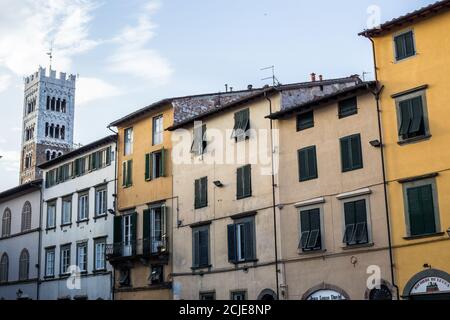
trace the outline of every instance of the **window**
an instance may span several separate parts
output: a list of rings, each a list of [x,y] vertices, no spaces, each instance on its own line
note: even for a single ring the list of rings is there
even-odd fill
[[[248,131],[250,128],[249,113],[249,109],[245,109],[240,111],[239,111],[234,114],[234,126],[232,136],[237,141],[241,141],[247,138],[248,136]]]
[[[83,175],[85,173],[86,165],[86,157],[82,157],[84,158],[79,158],[74,160],[73,165],[73,170],[74,174],[72,174],[76,177]]]
[[[153,120],[152,135],[152,139],[153,145],[157,145],[162,143],[163,141],[163,134],[164,130],[163,125],[163,117],[161,114],[160,116],[154,117]]]
[[[47,228],[53,228],[55,227],[56,213],[56,202],[49,202],[51,203],[47,203]]]
[[[96,188],[95,193],[95,216],[99,216],[107,214],[107,186],[104,186]]]
[[[357,97],[353,97],[351,98],[339,101],[338,106],[339,119],[340,118],[344,118],[352,115],[357,114]]]
[[[163,283],[164,281],[163,270],[163,266],[161,265],[152,265],[151,268],[150,281],[152,285],[159,284]]]
[[[27,249],[23,249],[20,255],[19,262],[19,280],[27,280],[29,277],[29,253]]]
[[[81,273],[82,272],[86,272],[87,270],[87,258],[88,254],[87,253],[88,249],[88,245],[87,242],[82,242],[84,243],[78,243],[77,246],[77,265]]]
[[[398,124],[399,129],[398,134],[400,142],[410,139],[422,137],[429,135],[429,129],[426,114],[425,94],[423,91],[418,93],[403,96],[396,100]]]
[[[87,192],[79,194],[78,201],[78,221],[80,221],[87,220],[89,217],[89,194],[90,193]]]
[[[30,202],[26,201],[23,207],[22,214],[21,231],[23,232],[31,229],[31,223],[32,211]]]
[[[256,250],[255,228],[254,217],[239,220],[234,223],[227,226],[228,242],[228,258],[229,262],[234,263],[244,262],[249,261],[254,261],[256,258],[255,248]]]
[[[191,147],[191,152],[195,154],[196,155],[202,155],[205,151],[207,145],[206,136],[206,124],[202,124],[204,125],[196,125],[194,128],[194,134],[193,141]]]
[[[144,211],[144,249],[146,253],[156,254],[161,252],[166,249],[166,209],[165,205],[158,205]]]
[[[124,130],[124,155],[130,155],[133,151],[133,128],[128,128]]]
[[[340,139],[341,155],[342,168],[342,172],[346,172],[354,170],[363,168],[363,164],[361,144],[361,139],[360,134],[355,134],[357,135],[348,136]]]
[[[209,260],[209,226],[204,226],[193,229],[193,268],[197,268],[208,267],[210,263]]]
[[[55,275],[55,249],[54,247],[52,248],[47,248],[45,252],[45,276],[47,277],[51,277]]]
[[[72,203],[72,196],[65,198],[62,201],[62,208],[61,223],[62,225],[66,225],[71,223],[71,219]]]
[[[246,165],[246,166],[238,168],[237,171],[237,199],[241,199],[252,196],[251,177],[251,165]]]
[[[414,35],[412,31],[409,31],[398,35],[394,37],[395,51],[396,60],[399,61],[406,58],[413,56],[416,54],[415,49],[414,39]]]
[[[404,184],[405,212],[408,236],[417,236],[431,234],[435,233],[439,231],[439,214],[437,197],[436,184],[435,179],[425,179]]]
[[[5,253],[3,253],[3,254],[0,261],[0,283],[3,283],[8,281],[8,276],[9,262],[8,255]]]
[[[106,268],[105,258],[106,238],[98,238],[100,239],[95,239],[94,244],[94,260],[95,262],[94,269],[98,271],[99,270],[105,270]]]
[[[368,243],[368,230],[367,225],[366,202],[365,198],[360,200],[347,202],[344,203],[345,227],[344,236],[343,241],[347,246],[360,244],[364,244]]]
[[[300,211],[300,234],[299,249],[305,252],[309,251],[320,250],[322,249],[321,233],[320,210],[318,207],[313,209]]]
[[[247,300],[246,293],[246,291],[232,291],[231,294],[231,300]]]
[[[297,132],[299,131],[306,130],[306,129],[314,127],[314,114],[312,109],[311,111],[310,111],[303,113],[297,115],[296,122]]]
[[[200,295],[199,296],[200,300],[215,300],[215,292],[200,292]]]
[[[61,274],[67,274],[69,271],[70,262],[71,258],[71,252],[70,244],[68,245],[61,246],[60,255],[61,263],[60,261],[61,267],[60,266]]]
[[[207,190],[208,186],[207,181],[207,177],[205,177],[195,180],[195,209],[197,209],[202,208],[207,206]]]
[[[164,149],[151,153],[145,155],[145,177],[146,181],[159,178],[164,176],[165,174],[165,149]]]
[[[136,244],[136,239],[137,213],[134,212],[129,214],[116,216],[114,218],[114,256],[131,256],[135,254]]]
[[[11,228],[11,212],[9,208],[6,208],[3,214],[2,221],[2,237],[6,237],[10,236]]]
[[[131,160],[127,160],[122,163],[122,186],[124,187],[128,187],[132,186],[132,169],[133,161]]]
[[[310,180],[318,178],[317,168],[316,149],[315,145],[310,147],[304,148],[298,151],[299,175],[299,181],[301,182]]]
[[[111,161],[112,153],[111,147],[106,148],[93,153],[88,156],[89,170],[95,170],[100,169],[109,165],[110,165]]]

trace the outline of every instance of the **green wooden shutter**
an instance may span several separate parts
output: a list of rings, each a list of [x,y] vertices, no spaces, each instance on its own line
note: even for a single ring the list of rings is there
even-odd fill
[[[131,214],[131,236],[132,250],[132,254],[135,255],[136,255],[137,237],[137,213],[135,212]]]
[[[409,188],[407,191],[408,204],[409,212],[409,219],[410,235],[412,236],[424,234],[424,228],[422,215],[421,211],[420,194],[419,188]]]
[[[201,184],[202,194],[201,192],[202,198],[202,204],[203,206],[207,206],[208,198],[208,190],[207,177],[205,177],[201,179]]]
[[[358,169],[363,167],[362,151],[361,146],[361,138],[359,134],[351,137],[351,157],[352,169]]]
[[[436,227],[434,209],[432,186],[430,185],[426,185],[421,187],[421,205],[423,214],[424,228],[424,232],[427,234],[436,233]]]
[[[415,54],[414,41],[413,32],[411,31],[404,35],[405,48],[405,52],[407,56],[411,56]]]
[[[252,166],[248,165],[244,167],[244,196],[250,196],[252,195],[251,178],[251,167]]]
[[[309,172],[309,177],[312,179],[317,178],[318,174],[317,173],[317,163],[316,152],[316,148],[314,145],[313,147],[309,149],[308,154]]]
[[[244,242],[245,246],[244,250],[245,250],[244,254],[245,260],[249,261],[250,260],[254,260],[255,258],[255,240],[254,225],[253,221],[249,221],[244,223]]]
[[[350,153],[351,151],[350,144],[350,140],[347,138],[342,138],[340,141],[341,149],[341,153],[342,171],[345,172],[351,170],[351,157]]]
[[[412,119],[410,127],[408,133],[412,134],[417,133],[419,132],[422,127],[424,119],[423,118],[423,114],[422,97],[420,96],[412,99],[411,101]]]
[[[307,159],[306,150],[304,149],[302,149],[298,151],[298,159],[299,177],[299,182],[307,180]]]
[[[400,102],[399,103],[399,108],[401,120],[399,131],[399,136],[403,136],[408,134],[409,132],[410,125],[412,121],[412,111],[411,100],[405,100]]]
[[[110,145],[106,150],[106,165],[110,165],[111,163],[111,157],[112,149]]]
[[[114,216],[114,220],[113,241],[113,255],[117,256],[118,255],[120,254],[122,246],[122,240],[123,242],[122,235],[122,216]]]
[[[133,161],[128,159],[126,169],[127,169],[127,173],[126,186],[131,186],[132,184],[132,165]]]
[[[399,60],[405,57],[406,55],[406,51],[404,41],[404,36],[402,35],[398,35],[400,36],[395,37],[396,56],[396,59]]]
[[[127,162],[123,162],[122,165],[122,186],[127,186]]]
[[[236,179],[237,185],[237,199],[239,199],[243,197],[244,195],[244,185],[243,187],[244,181],[243,174],[244,172],[243,167],[241,167],[237,169]]]
[[[424,186],[413,188],[409,188],[407,191],[409,211],[409,215],[410,231],[411,236],[418,235],[436,233],[436,224],[435,219],[433,198],[432,187],[431,185],[424,185]]]
[[[198,267],[200,264],[200,245],[199,234],[199,230],[194,230],[193,233],[193,265],[194,267]]]
[[[149,180],[151,179],[150,172],[150,154],[145,154],[145,180]]]
[[[227,226],[228,244],[228,258],[229,262],[234,263],[236,263],[237,258],[236,237],[236,226],[233,224],[231,224]]]
[[[209,234],[208,229],[204,229],[199,232],[199,242],[200,262],[199,260],[200,266],[207,266],[209,263],[209,250],[208,246],[209,240]]]
[[[195,187],[194,204],[195,208],[199,208],[200,206],[200,179],[196,179],[194,185],[195,183]]]
[[[143,254],[148,256],[151,252],[151,240],[152,242],[151,235],[151,227],[150,229],[151,223],[150,221],[151,217],[151,210],[149,209],[144,209],[143,212]]]
[[[160,162],[161,160],[160,167],[160,177],[164,177],[165,175],[165,165],[166,151],[163,147],[161,151]]]

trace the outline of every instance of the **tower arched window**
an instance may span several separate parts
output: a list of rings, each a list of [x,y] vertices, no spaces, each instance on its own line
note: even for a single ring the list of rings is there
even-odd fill
[[[45,136],[48,137],[49,133],[49,125],[47,121],[45,124]]]
[[[58,157],[62,156],[63,154],[60,150],[58,153]]]
[[[19,262],[19,280],[27,280],[29,277],[29,253],[27,249],[23,249],[21,252]]]
[[[63,113],[66,113],[66,99],[63,99],[62,101],[61,110]]]
[[[50,126],[50,137],[52,137],[53,139],[54,135],[54,126],[52,123]]]
[[[54,152],[53,150],[51,158],[52,159],[56,158],[57,155],[55,150]]]
[[[46,105],[46,110],[49,110],[50,108],[50,96],[47,96]]]
[[[60,127],[61,126],[57,125],[55,131],[55,138],[58,139],[60,138]]]
[[[6,208],[3,214],[2,221],[2,237],[6,237],[10,236],[11,226],[11,212],[9,208]]]
[[[48,150],[46,152],[46,159],[48,162],[51,158],[51,152],[52,151]]]
[[[54,96],[51,100],[51,110],[54,111],[55,111],[55,108],[56,100]]]
[[[8,255],[5,253],[4,252],[0,260],[0,283],[3,283],[8,281],[8,274],[9,262]]]
[[[59,112],[60,112],[61,108],[61,100],[62,99],[58,98],[56,104],[56,111]]]
[[[23,232],[31,229],[32,208],[29,201],[26,201],[23,207],[22,214],[21,231]]]
[[[64,124],[61,128],[60,133],[60,137],[63,141],[65,138],[65,127]]]

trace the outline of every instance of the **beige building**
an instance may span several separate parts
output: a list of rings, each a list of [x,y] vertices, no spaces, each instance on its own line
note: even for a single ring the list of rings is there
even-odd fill
[[[376,100],[372,92],[377,90],[375,82],[361,82],[352,87],[341,89],[312,101],[301,103],[292,108],[282,106],[281,111],[273,113],[269,118],[276,119],[275,126],[279,130],[280,140],[279,200],[281,245],[280,262],[281,276],[280,282],[285,299],[333,300],[344,299],[389,299],[396,295],[390,284],[391,275],[382,168]],[[367,284],[368,279],[379,279],[380,287],[370,290]]]
[[[302,83],[259,89],[239,99],[224,103],[197,115],[192,115],[181,105],[174,105],[174,125],[168,129],[173,132],[173,192],[179,203],[178,215],[173,226],[173,293],[175,299],[229,299],[242,300],[299,298],[295,293],[291,298],[286,286],[288,264],[283,263],[284,250],[283,241],[289,241],[289,237],[285,237],[288,220],[280,219],[290,209],[281,205],[280,192],[296,195],[288,186],[296,184],[292,171],[296,171],[296,163],[290,163],[290,176],[284,180],[278,178],[278,167],[286,165],[278,161],[279,150],[291,149],[294,154],[300,140],[292,139],[295,132],[286,131],[284,138],[270,128],[275,122],[266,118],[269,114],[296,106],[354,85],[361,80],[354,76],[348,78]],[[292,223],[294,228],[291,232],[297,254],[298,232],[295,228],[298,215],[294,213]],[[318,194],[323,195],[326,189],[324,184]],[[369,168],[372,175],[379,168]],[[300,201],[304,198],[296,196],[294,202]],[[349,185],[348,190],[358,189]],[[291,198],[282,196],[284,201]]]

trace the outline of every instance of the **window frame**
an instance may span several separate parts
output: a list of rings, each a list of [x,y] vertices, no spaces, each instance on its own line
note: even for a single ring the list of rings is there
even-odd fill
[[[194,208],[196,209],[200,209],[208,206],[208,178],[207,176],[196,179],[195,178],[194,187]],[[197,183],[198,185],[199,190],[197,188]],[[199,195],[198,193],[197,195],[197,191],[199,191]]]
[[[106,237],[95,238],[94,240],[93,255],[94,253],[93,260],[93,270],[96,271],[102,271],[106,270],[106,245],[107,237],[105,236]],[[103,267],[101,268],[99,268],[98,263],[97,265],[98,259],[97,254],[98,252],[97,245],[100,245],[98,244],[103,245],[103,260],[102,258],[103,263]]]
[[[211,265],[211,246],[210,229],[210,225],[208,224],[209,225],[204,225],[192,228],[192,268],[190,269],[196,269],[209,268]],[[195,234],[197,232],[203,232],[201,231],[206,231],[208,236],[207,247],[207,252],[208,254],[207,261],[204,265],[200,263],[202,259],[200,257],[200,246],[198,249],[199,253],[199,257],[198,261],[195,261],[195,253],[196,249]]]
[[[357,133],[342,137],[339,139],[340,149],[341,173],[342,172],[343,173],[363,169],[364,167],[364,157],[362,144],[362,140],[361,133]],[[352,156],[351,159],[351,166],[348,168],[344,168],[344,164],[343,141],[351,139],[356,137],[358,137],[359,141],[359,151],[361,159],[361,163],[360,164],[355,166],[354,163],[353,156],[352,152],[350,152]],[[350,145],[351,147],[351,142]]]
[[[9,280],[9,257],[7,253],[5,251],[0,257],[0,283],[7,283]]]
[[[247,164],[236,169],[236,199],[239,200],[251,197],[253,196],[252,183],[252,168],[251,164]],[[245,172],[248,167],[249,175],[249,188],[246,193],[245,186],[246,188],[245,181]],[[239,170],[243,170],[242,177],[242,181],[238,181],[240,180],[239,174]],[[242,184],[242,194],[239,193],[239,183],[241,182]]]
[[[228,261],[236,265],[238,264],[257,261],[257,246],[256,223],[256,218],[253,214],[252,216],[245,217],[234,220],[232,224],[227,225],[227,239],[228,257]],[[252,256],[246,257],[246,253],[245,251],[246,245],[245,224],[250,223],[252,235],[252,244],[251,242],[252,250]],[[230,233],[231,229],[228,228],[232,228],[233,230],[235,250],[234,255],[234,261],[230,257]],[[244,246],[244,254],[242,251],[242,246]]]
[[[73,197],[72,195],[68,195],[70,196],[63,197],[61,203],[61,226],[66,226],[72,224],[72,220],[73,202]],[[64,220],[65,218],[64,204],[66,203],[68,202],[70,203],[69,210],[69,220],[67,221]]]
[[[298,215],[298,224],[299,236],[297,244],[297,249],[300,254],[304,254],[322,252],[326,250],[325,245],[325,239],[324,216],[324,202],[316,203],[315,204],[299,206],[296,207]],[[301,247],[302,227],[301,216],[302,212],[309,211],[312,210],[319,210],[319,216],[320,222],[319,220],[320,234],[320,248],[304,249]],[[309,242],[309,234],[307,240]]]
[[[32,206],[30,202],[28,201],[26,201],[23,206],[22,210],[21,225],[21,232],[23,232],[31,230],[32,222]],[[30,210],[25,210],[28,209]]]
[[[234,124],[233,128],[232,135],[231,137],[235,139],[235,142],[238,142],[243,141],[250,138],[249,134],[250,126],[250,109],[248,108],[244,108],[234,113]],[[247,117],[246,122],[244,117],[244,123],[239,122],[239,118],[242,114],[243,115]],[[245,127],[242,125],[245,124]]]
[[[78,197],[77,220],[79,222],[89,220],[89,191],[86,191],[78,193]],[[87,198],[86,201],[85,205],[84,207],[86,212],[84,217],[81,217],[81,201],[83,198]]]
[[[6,207],[4,211],[3,210],[2,221],[2,232],[1,237],[4,238],[11,236],[11,223],[12,215],[11,211],[9,207]]]
[[[19,278],[18,276],[19,281],[24,281],[29,279],[30,263],[30,256],[29,252],[25,247],[21,252],[19,258]],[[22,257],[25,255],[26,259]],[[25,265],[23,264],[26,263]]]
[[[231,290],[230,293],[230,300],[237,301],[243,301],[248,300],[248,295],[247,290],[243,289],[244,290],[239,290],[240,289],[236,290]],[[241,300],[237,299],[232,299],[236,296],[234,295],[242,295],[244,299]]]
[[[46,209],[46,229],[52,229],[56,228],[56,220],[57,206],[57,202],[56,200],[52,200],[52,201],[47,202]],[[52,217],[53,224],[51,226],[49,223],[49,209],[52,208],[53,208]]]
[[[349,97],[338,101],[338,115],[339,119],[347,118],[348,117],[358,114],[358,96],[352,96],[354,97]],[[351,101],[349,100],[354,100],[355,102],[355,108],[350,111],[342,112],[343,104],[344,102]]]
[[[342,238],[341,243],[343,244],[343,248],[356,248],[362,246],[369,246],[373,244],[372,224],[371,219],[371,213],[370,194],[366,194],[364,195],[354,196],[342,198],[339,199],[341,203],[342,217]],[[345,218],[345,203],[354,202],[360,201],[361,200],[365,200],[366,222],[367,242],[363,243],[355,244],[348,244],[348,246],[346,242],[343,242],[347,226]]]
[[[45,248],[45,263],[44,278],[53,277],[55,276],[55,267],[56,251],[54,246],[52,247]],[[49,255],[47,254],[51,253],[53,254],[53,258],[52,263],[53,264],[49,265],[49,261],[48,259]],[[52,273],[50,274],[48,273],[49,269],[49,266],[51,266]]]
[[[406,234],[406,238],[425,236],[429,235],[430,233],[418,235],[411,235],[411,226],[409,210],[409,203],[407,193],[408,189],[412,188],[421,187],[427,185],[431,185],[433,199],[435,226],[435,231],[436,232],[430,234],[434,234],[441,232],[441,224],[438,194],[436,178],[432,177],[434,178],[429,178],[412,181],[406,182],[402,184],[403,202],[404,208],[405,224]]]
[[[164,140],[164,136],[163,138],[164,132],[164,123],[163,125],[164,119],[163,114],[159,114],[161,115],[154,116],[152,119],[152,144],[153,146],[163,144]],[[157,132],[156,129],[158,127],[157,125],[157,121],[161,121],[160,126],[161,124],[161,131]],[[160,141],[156,139],[158,133]]]
[[[81,241],[83,242],[78,242],[76,245],[76,265],[79,269],[81,273],[87,273],[88,271],[88,241]],[[85,268],[84,269],[80,268],[80,262],[81,264],[80,257],[80,249],[83,248],[84,248],[85,252],[84,253],[84,259],[83,264],[85,264]]]
[[[193,137],[191,146],[190,151],[195,156],[201,156],[205,154],[206,153],[206,149],[208,145],[207,140],[207,128],[206,123],[200,122],[195,122],[194,124],[193,133]],[[201,131],[201,138],[199,135],[198,131]],[[202,140],[198,141],[197,140],[197,139],[201,139]],[[200,147],[200,149],[196,148]]]
[[[95,195],[95,208],[94,216],[96,217],[100,217],[106,215],[107,215],[108,205],[108,187],[107,185],[103,185],[101,186],[97,186],[94,191]],[[98,199],[98,195],[99,193],[103,193],[103,197],[102,200],[104,200],[100,203]],[[103,206],[101,204],[105,205],[104,206],[104,212],[101,212],[100,208]]]
[[[71,244],[65,244],[60,246],[60,275],[67,275],[69,274],[68,270],[71,264]],[[65,263],[64,258],[65,260],[64,252],[66,251],[68,252],[67,257],[67,268],[65,268]]]
[[[296,117],[296,131],[298,132],[306,130],[314,127],[315,126],[315,122],[314,109],[310,109],[312,110],[305,111],[297,114]],[[307,114],[311,114],[311,122],[310,122],[305,125],[306,124],[301,125],[300,122],[300,118],[303,116],[309,115]]]
[[[125,128],[123,132],[124,132],[124,148],[123,155],[126,156],[131,155],[133,152],[133,127],[127,127],[129,128]],[[128,137],[128,132],[132,132],[130,134],[130,137]],[[127,143],[129,143],[129,148],[127,148]]]
[[[415,32],[413,28],[410,28],[402,30],[395,32],[392,36],[393,53],[394,57],[394,63],[398,63],[403,61],[414,57],[417,56],[417,52],[416,39]],[[412,35],[413,51],[415,52],[411,55],[408,55],[404,57],[399,59],[397,53],[397,48],[396,39],[401,36],[408,34],[409,33],[413,34]]]
[[[318,168],[317,153],[317,149],[315,145],[306,147],[303,148],[298,150],[297,153],[298,172],[299,178],[299,182],[304,182],[316,179],[318,179]],[[307,156],[308,156],[311,149],[312,150],[313,150],[314,155],[314,159],[315,171],[313,175],[310,175],[302,178],[301,155],[302,152],[308,152]],[[309,158],[307,157],[308,167],[309,170]]]

